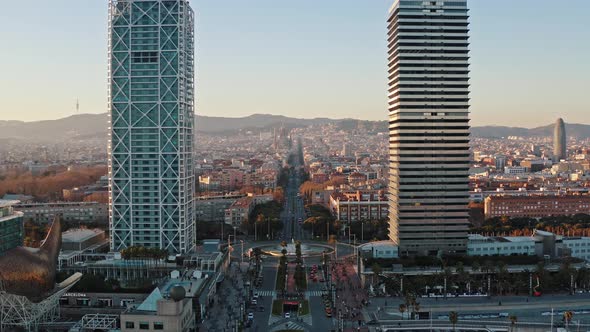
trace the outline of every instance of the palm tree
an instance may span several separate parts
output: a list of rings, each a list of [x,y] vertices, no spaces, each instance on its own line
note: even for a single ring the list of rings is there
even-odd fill
[[[379,279],[379,277],[382,272],[382,270],[381,266],[377,263],[376,262],[372,264],[371,269],[373,273],[373,277],[374,279],[376,276],[378,281]],[[373,285],[375,282],[375,280],[373,279]]]
[[[563,313],[564,319],[564,320],[566,324],[566,329],[568,328],[569,324],[571,321],[573,317],[573,312],[571,311],[567,311]]]
[[[475,261],[471,266],[471,268],[473,272],[477,272],[479,271],[481,267],[478,261]]]
[[[496,272],[498,295],[504,295],[506,289],[509,273],[506,265],[504,262],[500,262],[496,267]]]
[[[414,295],[408,292],[405,296],[405,303],[406,307],[411,314],[411,317],[414,318],[415,306],[417,302],[416,303],[416,299]]]
[[[413,312],[418,313],[420,312],[420,303],[418,302],[414,299],[413,308]]]
[[[406,313],[407,308],[405,304],[404,303],[400,303],[402,304],[399,304],[399,308],[398,309],[401,314],[401,318],[403,321],[404,313],[405,311]]]
[[[264,214],[260,213],[261,214],[258,214],[254,223],[255,229],[255,234],[257,234],[257,230],[258,224],[263,224],[265,220],[265,218]],[[264,227],[263,228],[264,230]]]
[[[509,317],[509,319],[511,323],[511,329],[509,330],[513,331],[517,321],[517,316],[515,314],[511,314]]]
[[[449,314],[449,320],[453,327],[453,331],[455,331],[455,328],[458,321],[458,316],[457,312],[453,311],[452,310]]]

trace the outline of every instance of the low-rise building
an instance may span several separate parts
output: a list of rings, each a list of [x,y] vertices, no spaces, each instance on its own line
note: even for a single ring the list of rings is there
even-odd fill
[[[221,186],[221,180],[218,178],[212,175],[203,175],[199,176],[199,189],[202,191],[215,191],[220,190]]]
[[[147,298],[148,294],[146,293],[99,293],[77,292],[69,292],[62,295],[59,300],[60,305],[62,310],[68,307],[74,307],[79,310],[85,307],[91,307],[115,309],[124,310],[129,306],[135,304],[140,304]]]
[[[528,173],[529,171],[526,167],[520,166],[509,166],[511,167],[506,167],[504,168],[504,172],[505,174],[518,175],[522,175]]]
[[[19,204],[14,206],[15,209],[24,213],[24,219],[40,223],[50,223],[55,217],[59,217],[64,222],[72,221],[84,223],[91,222],[108,222],[108,204],[93,202],[56,202],[54,203],[35,203]]]
[[[590,214],[590,195],[569,195],[565,196],[490,196],[485,199],[484,212],[486,218],[499,217],[505,216],[510,217],[523,217],[538,218],[550,216],[568,215],[572,215],[580,213]]]
[[[536,242],[534,237],[497,237],[485,236],[477,234],[470,234],[468,239],[467,252],[468,256],[492,256],[496,255],[500,256],[521,255],[527,255],[532,256],[536,255]]]
[[[249,193],[247,197],[241,198],[233,203],[229,208],[225,210],[225,223],[230,224],[234,226],[240,226],[244,222],[248,220],[249,216],[253,210],[255,206],[261,204],[272,201],[274,197],[270,194],[256,195]]]
[[[146,298],[142,304],[137,307],[131,308],[121,314],[121,332],[147,331],[159,331],[182,332],[194,331],[196,325],[194,311],[190,300],[185,297],[185,289],[175,285],[169,298],[164,298],[158,287]],[[178,288],[183,290],[176,293]]]
[[[108,242],[104,230],[98,229],[70,229],[62,233],[62,251],[69,251],[67,250],[77,251],[92,250],[93,248],[97,249],[108,245]]]
[[[225,223],[230,224],[236,226],[240,226],[243,222],[247,221],[250,214],[254,208],[253,199],[252,197],[243,197],[232,204],[229,208],[225,210]]]
[[[99,259],[98,253],[107,251],[109,243],[104,231],[100,229],[70,229],[62,233],[62,247],[58,257],[58,269],[63,269],[67,267],[82,263],[89,260],[95,260]]]
[[[533,173],[541,171],[547,167],[551,167],[551,160],[547,159],[527,159],[521,161],[520,164],[521,167],[525,167],[528,171]]]
[[[562,237],[560,243],[561,241],[561,248],[567,248],[569,252],[563,252],[564,254],[568,254],[572,257],[583,259],[590,262],[590,237]]]
[[[329,180],[329,174],[326,173],[323,169],[319,169],[319,170],[311,174],[311,180],[312,182],[320,184],[325,182]]]
[[[368,190],[364,191],[340,192],[333,192],[330,196],[330,209],[335,217],[342,222],[348,223],[357,221],[378,220],[384,219],[388,217],[388,201],[383,191]]]
[[[379,258],[397,258],[399,253],[398,252],[398,246],[391,241],[378,241],[370,242],[360,245],[358,249],[360,254],[364,257]]]
[[[329,186],[325,188],[327,189],[321,189],[313,190],[311,194],[311,203],[313,204],[317,204],[322,205],[326,207],[330,207],[330,197],[335,190],[334,186]]]
[[[195,201],[195,217],[198,222],[223,222],[225,219],[225,212],[231,205],[244,196],[245,195],[221,195],[217,196],[205,196],[197,197]]]
[[[15,211],[13,207],[20,202],[12,200],[0,200],[0,255],[3,255],[7,251],[16,247],[23,245],[24,234],[23,219],[23,213],[21,212]]]
[[[20,194],[13,194],[7,193],[0,199],[5,200],[19,201],[21,203],[29,203],[33,202],[35,198],[33,196]]]

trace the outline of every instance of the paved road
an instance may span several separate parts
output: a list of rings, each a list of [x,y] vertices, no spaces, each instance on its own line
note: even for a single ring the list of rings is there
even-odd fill
[[[506,321],[507,317],[499,317],[498,314],[503,313],[517,316],[519,322],[547,323],[551,321],[551,311],[553,307],[553,319],[556,324],[561,323],[564,311],[571,310],[574,314],[573,321],[578,321],[582,324],[590,324],[590,294],[578,294],[574,295],[548,295],[538,298],[531,298],[524,296],[514,296],[486,298],[452,298],[444,299],[422,298],[418,299],[422,312],[431,312],[434,319],[441,318],[445,320],[450,311],[455,311],[459,314],[462,321],[486,320],[493,321]],[[395,322],[401,318],[398,310],[399,304],[404,302],[403,298],[388,297],[390,298],[370,298],[371,305],[367,308],[372,318],[375,313],[382,323]]]
[[[272,307],[272,293],[275,289],[276,273],[276,263],[271,264],[264,264],[261,271],[261,274],[263,278],[263,282],[259,288],[254,288],[253,292],[259,294],[258,305],[259,307],[261,303],[264,307],[264,311],[257,310],[254,314],[254,321],[249,331],[266,331],[267,328]]]
[[[281,214],[281,219],[283,223],[282,240],[289,242],[293,240],[298,240],[303,239],[305,235],[300,223],[306,219],[303,201],[298,195],[300,183],[299,175],[298,171],[291,171],[286,190],[285,191],[285,204],[283,212]]]

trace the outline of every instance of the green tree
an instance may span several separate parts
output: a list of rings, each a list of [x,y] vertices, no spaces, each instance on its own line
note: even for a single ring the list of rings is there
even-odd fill
[[[573,312],[571,311],[565,311],[563,315],[564,320],[566,324],[566,329],[568,328],[571,321],[573,317]]]

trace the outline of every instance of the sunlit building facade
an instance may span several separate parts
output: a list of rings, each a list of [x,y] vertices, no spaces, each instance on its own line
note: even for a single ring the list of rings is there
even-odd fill
[[[109,140],[109,214],[111,233],[111,250],[116,251],[135,245],[163,248],[172,253],[181,253],[189,251],[194,247],[195,234],[194,205],[195,178],[193,169],[194,81],[194,14],[187,0],[109,0],[109,42],[108,46],[110,135]]]
[[[390,164],[389,198],[390,238],[399,245],[400,255],[434,255],[442,253],[466,253],[468,220],[469,119],[469,73],[468,8],[465,0],[425,1],[396,0],[390,10],[388,21],[388,84]]]

